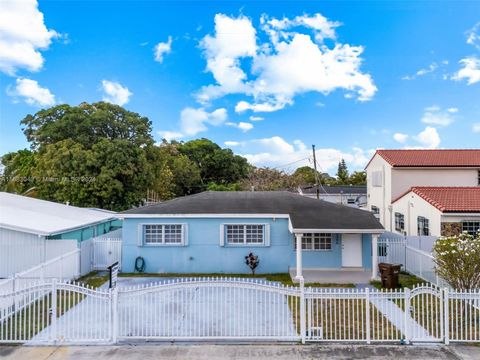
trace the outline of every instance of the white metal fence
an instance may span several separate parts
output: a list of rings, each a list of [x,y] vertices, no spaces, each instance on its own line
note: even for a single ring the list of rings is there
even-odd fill
[[[14,302],[9,308],[0,311],[0,342],[36,344],[85,344],[118,343],[130,339],[145,340],[185,341],[214,340],[247,341],[261,340],[284,341],[362,342],[366,343],[387,342],[480,342],[480,308],[475,306],[480,300],[480,291],[460,292],[427,285],[405,290],[385,291],[366,289],[326,289],[284,286],[276,283],[246,279],[219,278],[198,279],[178,279],[143,286],[109,289],[94,289],[73,283],[59,283],[54,280],[39,282],[6,294],[0,294],[0,301]]]
[[[443,279],[439,278],[435,271],[435,265],[434,256],[430,253],[421,250],[415,247],[408,245],[405,238],[381,238],[378,242],[378,258],[379,262],[403,264],[403,270],[419,277],[431,283],[441,286],[446,286],[447,284]]]

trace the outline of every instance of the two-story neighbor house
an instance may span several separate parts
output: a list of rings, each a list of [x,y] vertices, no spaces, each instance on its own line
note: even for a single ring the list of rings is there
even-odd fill
[[[464,230],[474,233],[480,226],[480,150],[378,150],[366,166],[367,180],[367,197],[368,207],[378,218],[387,231],[410,235],[432,235],[436,236],[455,234]]]

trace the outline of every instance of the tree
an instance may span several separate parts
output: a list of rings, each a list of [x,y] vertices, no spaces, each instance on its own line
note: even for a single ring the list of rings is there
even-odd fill
[[[337,176],[337,180],[338,184],[348,184],[348,181],[349,175],[346,163],[344,159],[341,159],[341,160],[338,165],[338,168],[336,176]]]
[[[120,106],[104,102],[98,102],[93,104],[83,103],[78,106],[60,105],[39,111],[33,115],[27,115],[20,123],[25,126],[22,130],[34,149],[64,140],[71,139],[88,149],[103,139],[112,140],[119,139],[138,147],[143,147],[153,144],[153,139],[151,135],[151,123],[147,118],[126,110]]]
[[[435,258],[436,270],[437,274],[446,281],[454,288],[460,290],[467,290],[480,288],[480,231],[474,236],[464,232],[457,236],[442,237],[435,242],[433,250]]]
[[[265,167],[263,168],[255,168],[250,171],[246,177],[239,182],[241,189],[247,191],[251,190],[252,188],[257,191],[268,191],[283,190],[294,189],[298,186],[293,177],[281,171],[271,168]]]
[[[2,156],[1,161],[3,168],[3,173],[0,179],[0,190],[10,192],[26,195],[29,195],[35,192],[36,179],[34,178],[33,174],[36,164],[36,154],[29,150],[25,149],[15,152],[11,152]]]
[[[208,183],[213,182],[219,184],[227,184],[234,183],[245,177],[251,168],[246,159],[240,156],[233,154],[232,150],[228,149],[223,149],[219,146],[210,140],[203,138],[202,139],[192,140],[178,146],[179,152],[185,155],[196,164],[200,171],[202,182],[205,188]]]
[[[154,146],[149,149],[149,161],[152,166],[154,177],[152,188],[160,197],[160,199],[165,200],[178,196],[182,196],[198,192],[202,187],[202,181],[200,175],[200,171],[195,163],[185,155],[180,153],[177,148],[179,144],[175,142],[169,143],[165,141],[158,146]]]
[[[366,185],[366,175],[365,171],[354,171],[350,176],[348,180],[348,183],[354,185]]]
[[[146,158],[144,150],[131,144],[126,140],[120,139],[108,140],[103,138],[89,149],[71,139],[68,139],[44,146],[38,156],[38,163],[34,173],[38,179],[38,191],[41,198],[61,202],[67,202],[73,205],[87,207],[96,207],[118,211],[123,210],[140,204],[151,181],[151,170]]]

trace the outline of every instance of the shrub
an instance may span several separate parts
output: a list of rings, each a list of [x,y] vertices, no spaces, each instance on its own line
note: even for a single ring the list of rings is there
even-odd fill
[[[480,288],[480,231],[476,237],[464,232],[457,236],[442,237],[435,242],[433,250],[435,258],[436,268],[437,274],[449,283],[455,289],[463,290]]]

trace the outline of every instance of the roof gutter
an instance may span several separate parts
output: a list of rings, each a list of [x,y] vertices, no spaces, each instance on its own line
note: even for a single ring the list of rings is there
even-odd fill
[[[314,233],[318,232],[327,233],[333,233],[354,234],[381,234],[385,232],[385,230],[383,229],[293,229],[293,233],[295,234],[308,233]]]
[[[33,229],[26,228],[14,226],[3,224],[0,223],[0,228],[3,228],[11,230],[18,231],[44,236],[52,236],[60,234],[67,232],[78,230],[86,227],[93,226],[106,222],[115,220],[118,217],[111,217],[105,219],[77,226],[69,228],[60,229],[53,232],[46,232],[40,231]]]

